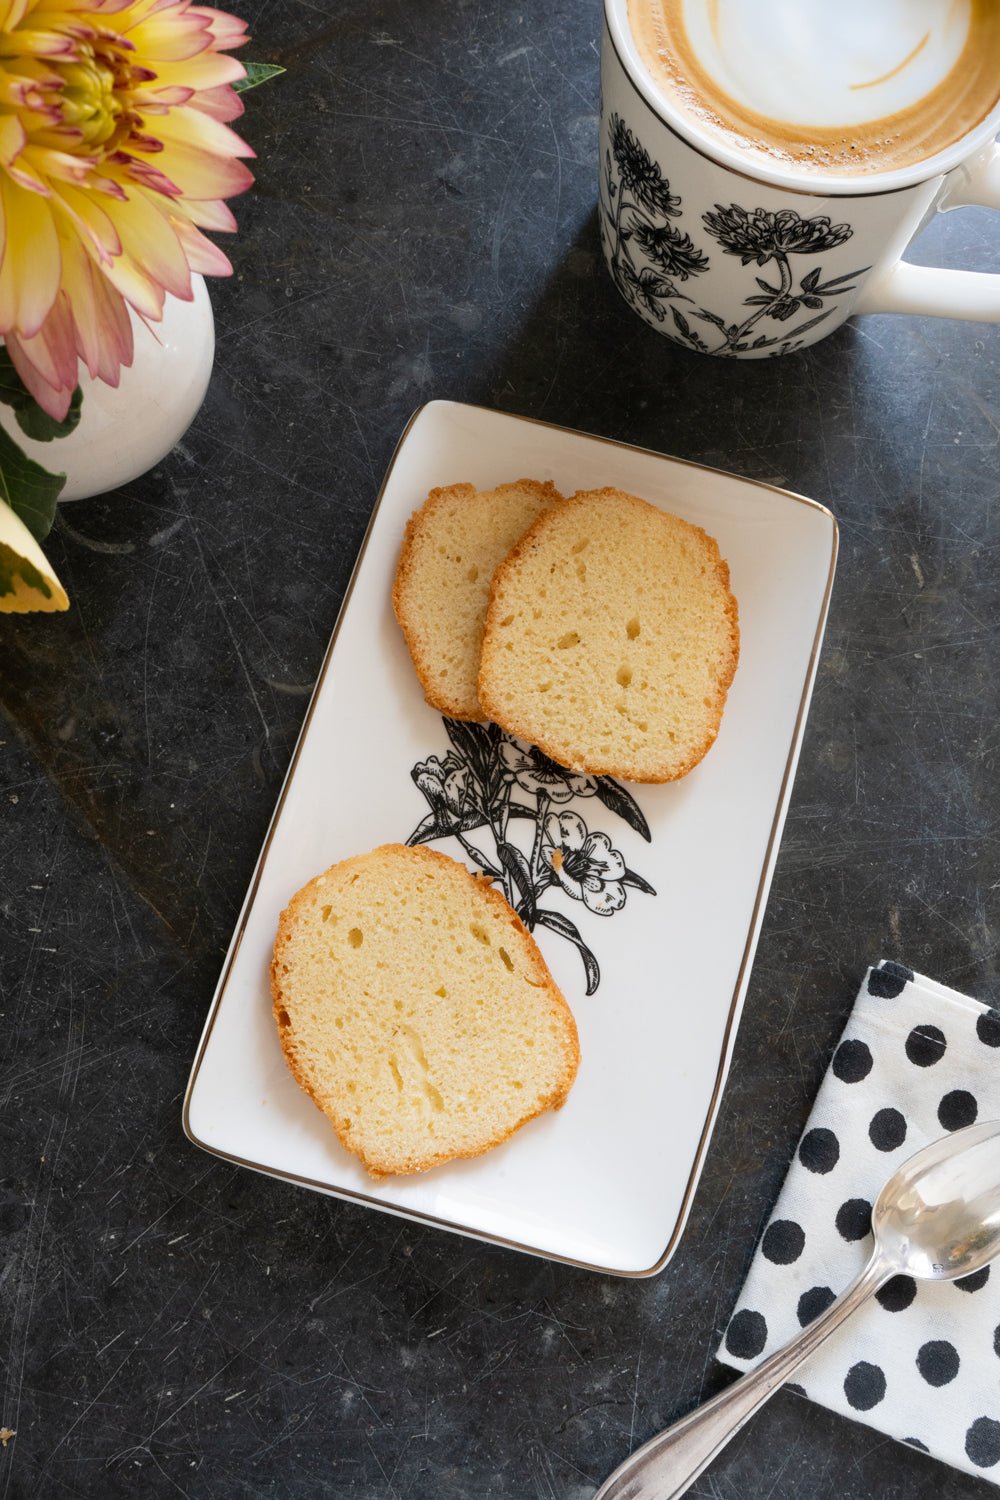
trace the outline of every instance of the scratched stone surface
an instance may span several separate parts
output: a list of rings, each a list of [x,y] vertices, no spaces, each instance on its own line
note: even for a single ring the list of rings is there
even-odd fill
[[[155,472],[113,496],[64,509],[50,551],[74,603],[65,618],[1,621],[0,1070],[0,1423],[18,1433],[0,1452],[0,1500],[314,1498],[358,1500],[585,1500],[629,1449],[729,1380],[712,1354],[866,963],[882,954],[999,1001],[997,893],[1000,346],[995,328],[871,317],[796,357],[750,366],[689,356],[638,323],[599,269],[595,214],[598,0],[259,1],[250,7],[256,58],[284,63],[286,76],[249,97],[245,132],[260,151],[257,189],[240,204],[234,279],[212,286],[220,343],[209,400],[183,443]],[[190,1147],[179,1127],[182,1092],[222,959],[386,463],[411,409],[434,396],[479,402],[632,441],[812,494],[835,509],[843,530],[840,569],[812,713],[730,1079],[688,1232],[667,1271],[647,1283],[598,1277],[409,1225],[238,1171]],[[993,1489],[784,1393],[690,1491],[717,1500],[983,1500]],[[1000,270],[996,220],[984,210],[943,215],[913,251],[925,262]]]

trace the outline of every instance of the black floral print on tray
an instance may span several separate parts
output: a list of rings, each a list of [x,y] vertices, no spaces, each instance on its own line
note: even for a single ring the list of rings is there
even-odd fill
[[[649,842],[651,836],[646,820],[632,795],[614,778],[573,772],[559,766],[539,750],[509,737],[497,725],[442,719],[452,747],[443,757],[432,755],[417,763],[410,774],[431,808],[406,841],[410,846],[454,837],[482,874],[498,886],[530,932],[540,925],[573,943],[580,953],[586,976],[586,994],[594,994],[601,980],[598,962],[575,922],[560,911],[542,903],[548,893],[559,893],[580,905],[583,914],[610,918],[624,907],[630,889],[655,896],[653,885],[627,866],[611,835],[593,826],[602,809],[616,815]],[[586,802],[587,819],[571,804]]]
[[[669,311],[671,327],[662,331],[698,351],[730,357],[760,350],[779,355],[798,348],[804,335],[832,314],[831,300],[856,289],[856,280],[869,266],[824,279],[821,266],[815,266],[797,279],[791,257],[825,253],[838,248],[854,235],[848,223],[834,224],[825,214],[805,218],[793,209],[771,210],[719,204],[701,216],[700,234],[707,232],[727,255],[739,257],[743,266],[771,267],[778,284],[758,273],[753,279],[757,290],[744,298],[744,306],[755,309],[740,322],[727,322],[680,286],[710,268],[709,255],[672,221],[682,217],[682,202],[653,158],[618,114],[612,114],[601,191],[601,234],[607,248],[611,273],[620,291],[636,310],[664,324]],[[766,319],[785,324],[804,312],[808,315],[788,331],[769,333],[760,326]],[[712,325],[715,335],[697,327],[698,323]]]

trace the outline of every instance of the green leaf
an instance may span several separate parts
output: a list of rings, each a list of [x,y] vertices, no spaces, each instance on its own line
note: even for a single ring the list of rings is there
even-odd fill
[[[4,503],[0,501],[0,614],[63,611],[69,607],[69,601],[53,570],[23,521]]]
[[[16,579],[19,575],[27,587],[41,595],[46,600],[52,599],[52,590],[49,583],[35,566],[8,546],[0,543],[0,599],[17,593]]]
[[[0,499],[6,502],[27,528],[37,542],[45,539],[54,521],[56,501],[66,481],[66,474],[51,474],[24,454],[3,428],[0,428]]]
[[[10,356],[5,346],[0,345],[0,402],[7,405],[16,406],[24,400],[28,394],[16,371]]]
[[[21,380],[5,347],[0,346],[0,402],[10,406],[21,429],[33,440],[45,442],[69,435],[79,423],[82,399],[80,386],[74,391],[66,417],[60,422],[53,419],[41,408]]]
[[[232,86],[235,92],[240,93],[247,91],[286,71],[284,67],[276,64],[266,63],[246,62],[246,77],[235,82]]]
[[[45,442],[68,436],[77,426],[80,420],[82,401],[82,390],[78,385],[73,393],[66,416],[60,423],[51,418],[32,398],[26,407],[15,407],[15,416],[21,428],[28,437],[38,441]]]

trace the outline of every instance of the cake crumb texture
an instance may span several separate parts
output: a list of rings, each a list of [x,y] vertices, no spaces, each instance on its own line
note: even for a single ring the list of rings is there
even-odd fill
[[[331,1122],[342,1142],[374,1177],[419,1172],[455,1158],[476,1156],[498,1145],[542,1111],[561,1107],[577,1073],[579,1050],[576,1024],[533,939],[502,895],[447,856],[423,847],[386,845],[333,866],[297,892],[281,916],[270,972],[274,1014],[284,1055],[294,1076]]]
[[[451,718],[478,720],[485,718],[477,693],[482,638],[491,582],[496,568],[539,515],[563,499],[552,483],[523,479],[484,492],[467,483],[434,489],[408,522],[394,582],[392,603],[428,703]]]
[[[478,692],[485,713],[510,734],[535,744],[558,763],[571,769],[641,782],[666,782],[685,775],[703,758],[715,740],[739,656],[738,608],[717,542],[701,528],[625,492],[610,488],[581,492],[541,515],[495,572],[486,619]]]

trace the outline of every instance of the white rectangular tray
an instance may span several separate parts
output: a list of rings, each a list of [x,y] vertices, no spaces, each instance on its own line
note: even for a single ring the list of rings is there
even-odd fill
[[[191,1141],[233,1162],[321,1191],[530,1252],[621,1275],[642,1276],[662,1269],[682,1233],[721,1095],[789,796],[830,596],[837,550],[837,522],[823,506],[786,491],[610,441],[484,409],[436,400],[417,411],[400,441],[381,492],[231,945],[196,1057],[184,1106],[184,1127]],[[529,1124],[502,1147],[476,1160],[442,1166],[420,1177],[372,1181],[286,1069],[273,1025],[267,974],[278,914],[296,889],[328,865],[351,854],[409,837],[429,810],[410,773],[417,763],[452,750],[442,718],[425,704],[391,609],[390,590],[405,521],[433,486],[468,480],[482,489],[524,476],[552,480],[563,493],[614,485],[697,522],[718,539],[740,607],[741,658],[717,742],[698,769],[676,784],[628,788],[649,824],[650,841],[595,795],[569,804],[593,832],[600,829],[655,894],[630,886],[624,906],[609,918],[589,910],[560,888],[546,892],[546,904],[573,922],[601,965],[600,985],[588,996],[579,951],[559,933],[538,927],[534,934],[580,1025],[582,1065],[565,1108]],[[466,857],[451,838],[433,846]]]

